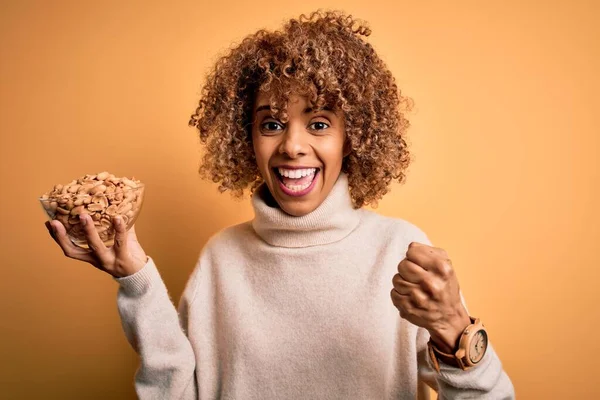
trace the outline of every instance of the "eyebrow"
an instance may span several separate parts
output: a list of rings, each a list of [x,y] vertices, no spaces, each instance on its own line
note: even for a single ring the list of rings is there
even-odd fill
[[[259,113],[261,111],[266,110],[270,110],[270,106],[268,105],[261,105],[263,106],[259,106],[255,111],[255,113]],[[309,107],[306,107],[304,111],[305,114],[313,111],[313,108]],[[330,107],[327,106],[323,108],[323,110],[328,111],[335,113],[333,109]]]

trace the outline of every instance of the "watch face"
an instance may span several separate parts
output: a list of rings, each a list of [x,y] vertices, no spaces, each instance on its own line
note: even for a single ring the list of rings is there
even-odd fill
[[[487,333],[483,330],[479,330],[473,337],[471,341],[469,352],[469,358],[472,363],[476,364],[481,361],[484,355],[487,348],[488,342]]]

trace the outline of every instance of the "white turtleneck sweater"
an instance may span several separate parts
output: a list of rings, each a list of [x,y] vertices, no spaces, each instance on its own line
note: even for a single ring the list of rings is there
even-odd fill
[[[152,259],[134,275],[119,279],[118,306],[126,336],[140,357],[140,366],[135,377],[135,388],[140,399],[244,399],[416,399],[418,380],[429,383],[445,399],[514,399],[514,389],[491,345],[480,365],[466,371],[442,364],[440,374],[432,369],[427,354],[428,331],[401,319],[391,300],[392,279],[411,241],[432,244],[420,229],[405,220],[387,218],[363,209],[353,210],[346,175],[342,174],[327,198],[314,212],[302,217],[294,217],[264,203],[264,187],[253,196],[254,220],[225,229],[210,239],[201,253],[176,310]]]

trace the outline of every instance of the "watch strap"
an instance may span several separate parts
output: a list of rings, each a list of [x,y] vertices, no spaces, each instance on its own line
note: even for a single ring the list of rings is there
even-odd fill
[[[465,356],[464,352],[459,349],[455,354],[451,354],[445,353],[438,349],[432,341],[431,338],[428,342],[428,351],[430,360],[435,370],[439,373],[440,371],[439,360],[446,364],[466,371],[469,367],[463,362],[461,358]],[[471,324],[467,326],[463,332],[462,332],[459,340],[462,339],[463,334],[473,325],[479,321],[475,318],[471,317],[470,316]]]
[[[440,371],[439,360],[446,364],[464,370],[466,369],[463,363],[454,355],[442,352],[435,346],[431,340],[428,343],[429,356],[435,370],[439,373]]]

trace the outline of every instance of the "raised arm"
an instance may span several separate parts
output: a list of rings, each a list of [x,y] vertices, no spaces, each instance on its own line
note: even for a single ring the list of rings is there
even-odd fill
[[[514,398],[514,388],[493,348],[489,345],[485,331],[479,322],[470,318],[451,262],[447,253],[442,249],[434,247],[423,234],[420,242],[410,242],[406,256],[398,265],[398,272],[393,278],[392,301],[399,311],[402,318],[419,327],[417,342],[419,379],[437,390],[440,399],[468,399],[475,398],[500,400]]]

